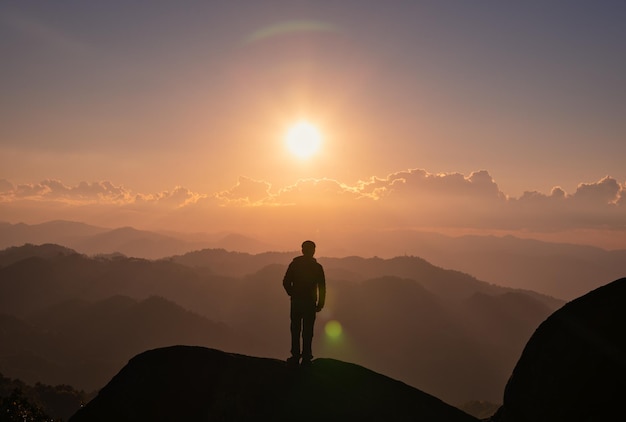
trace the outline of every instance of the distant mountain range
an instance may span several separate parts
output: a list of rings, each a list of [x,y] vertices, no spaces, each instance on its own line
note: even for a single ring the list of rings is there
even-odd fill
[[[222,248],[230,250],[236,250],[253,253],[263,252],[272,249],[267,244],[236,233],[196,234],[164,233],[158,233],[126,227],[109,229],[76,222],[58,220],[35,225],[0,223],[0,248],[4,248],[26,244],[40,244],[51,243],[65,246],[88,255],[119,253],[132,257],[156,259],[204,248]]]
[[[217,323],[192,313],[161,297],[151,297],[140,301],[124,296],[116,296],[94,302],[79,300],[68,300],[40,310],[26,320],[0,313],[0,326],[2,330],[2,344],[0,348],[0,371],[31,383],[46,381],[51,384],[67,384],[91,391],[98,389],[120,366],[138,351],[180,343],[189,344],[216,345],[226,348],[233,347],[230,330],[223,324]]]
[[[278,360],[240,355],[201,347],[173,346],[146,351],[136,356],[88,403],[71,418],[70,422],[94,421],[179,420],[372,421],[479,421],[473,417],[424,392],[360,366],[328,358],[316,359],[311,366],[293,368]],[[620,420],[623,413],[623,398],[626,391],[624,357],[626,353],[626,311],[623,304],[626,299],[626,277],[599,288],[563,306],[541,323],[526,345],[504,390],[504,403],[492,416],[480,420],[487,422],[575,422]]]
[[[626,250],[609,251],[589,246],[543,242],[512,237],[478,236],[451,237],[433,233],[407,230],[381,232],[359,233],[321,243],[318,248],[318,255],[324,257],[337,257],[356,256],[371,257],[418,256],[435,265],[468,273],[484,281],[502,286],[531,290],[565,300],[570,300],[610,281],[626,275]],[[295,251],[284,255],[283,263],[298,250],[298,245],[281,246],[237,233],[207,233],[185,234],[169,232],[158,233],[134,229],[130,227],[110,229],[70,221],[52,221],[35,225],[0,223],[0,248],[30,244],[58,244],[88,255],[122,254],[129,257],[158,259],[176,256],[180,262],[191,263],[194,258],[188,253],[208,249],[222,249],[226,251],[253,254],[248,260],[267,263],[277,256],[262,254],[272,251]],[[241,276],[242,272],[226,261],[222,266],[212,268],[219,274]]]
[[[153,261],[117,255],[90,257],[58,245],[28,245],[0,250],[0,373],[29,382],[64,383],[89,390],[102,387],[127,360],[146,349],[176,344],[202,345],[252,355],[285,359],[289,347],[288,298],[280,284],[291,254],[273,253],[254,255],[216,250],[206,250],[162,260]],[[400,380],[456,405],[474,399],[498,402],[507,379],[533,329],[564,302],[534,292],[495,286],[458,271],[444,270],[416,257],[389,258],[321,258],[328,275],[327,307],[318,315],[313,354],[353,362]],[[339,339],[325,336],[325,324],[336,320],[344,330]],[[236,269],[245,275],[227,275]]]

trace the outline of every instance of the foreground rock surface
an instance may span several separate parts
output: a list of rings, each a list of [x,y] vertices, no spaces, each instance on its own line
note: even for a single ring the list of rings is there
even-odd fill
[[[359,366],[331,359],[316,359],[310,367],[288,368],[283,361],[226,353],[218,350],[191,346],[174,346],[145,352],[132,359],[100,392],[98,396],[72,417],[70,422],[95,421],[221,421],[278,420],[319,421],[376,421],[387,420],[391,421],[418,420],[423,421],[470,422],[476,419],[430,395],[397,381]]]
[[[626,394],[626,278],[622,278],[595,290],[563,306],[540,325],[528,342],[505,389],[503,405],[491,420],[495,422],[549,422],[603,421],[624,420],[624,398]]]

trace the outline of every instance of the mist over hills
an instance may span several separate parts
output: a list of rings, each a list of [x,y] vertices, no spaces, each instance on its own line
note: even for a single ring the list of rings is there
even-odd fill
[[[626,250],[609,251],[591,246],[555,243],[513,237],[477,236],[451,237],[435,233],[407,230],[349,233],[320,240],[319,255],[323,257],[344,257],[351,256],[374,257],[418,256],[437,266],[461,271],[493,284],[530,290],[565,300],[570,300],[626,274]],[[283,245],[236,233],[204,233],[186,234],[170,232],[156,233],[128,227],[113,229],[92,226],[82,223],[63,221],[53,221],[35,225],[0,223],[0,249],[29,243],[36,244],[51,243],[62,245],[88,255],[120,253],[131,257],[155,259],[177,256],[180,262],[192,265],[193,257],[188,253],[205,249],[221,249],[253,254],[261,269],[263,263],[271,262],[277,256],[255,257],[270,251],[297,251],[299,243]],[[245,274],[225,260],[220,267],[212,269],[228,276],[241,276]],[[287,263],[291,252],[283,256]]]
[[[270,245],[236,233],[207,233],[187,234],[167,232],[159,233],[127,227],[123,227],[111,229],[94,226],[78,222],[57,220],[39,224],[31,225],[21,223],[13,224],[0,222],[0,248],[4,248],[26,244],[42,244],[49,243],[62,245],[88,255],[119,253],[136,258],[156,259],[204,248],[223,248],[231,250],[239,250],[252,253],[257,253],[273,249]]]
[[[46,380],[49,384],[69,384],[91,392],[101,387],[120,366],[138,351],[180,343],[191,344],[214,345],[225,348],[233,347],[232,332],[223,324],[214,322],[186,310],[166,299],[154,296],[140,301],[124,296],[115,296],[99,301],[69,300],[43,309],[24,320],[0,313],[3,340],[0,349],[0,365],[2,372],[30,383]]]
[[[7,329],[1,331],[0,372],[29,382],[70,383],[78,388],[94,389],[105,384],[130,357],[151,347],[185,344],[222,348],[239,353],[284,359],[289,347],[289,302],[280,282],[292,254],[247,254],[208,250],[189,255],[205,265],[175,262],[185,256],[155,261],[119,256],[89,257],[56,245],[28,245],[0,251],[0,313]],[[328,287],[327,307],[319,314],[314,341],[314,355],[351,361],[402,381],[454,404],[476,399],[500,402],[502,389],[527,339],[539,323],[564,302],[532,292],[495,286],[457,271],[445,270],[413,256],[389,259],[348,257],[322,260],[327,269]],[[219,274],[221,262],[228,262],[248,274],[236,277]],[[343,333],[338,339],[325,335],[325,323],[339,321]]]

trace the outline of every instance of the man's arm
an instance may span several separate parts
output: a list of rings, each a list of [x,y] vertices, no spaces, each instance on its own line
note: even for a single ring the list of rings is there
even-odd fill
[[[292,281],[293,277],[293,271],[292,266],[290,263],[283,279],[283,286],[288,295],[291,296],[293,283]]]
[[[317,285],[318,287],[318,300],[317,304],[316,309],[318,312],[322,310],[325,304],[326,289],[325,276],[323,269],[323,268],[320,264],[320,273],[319,277],[320,277]]]

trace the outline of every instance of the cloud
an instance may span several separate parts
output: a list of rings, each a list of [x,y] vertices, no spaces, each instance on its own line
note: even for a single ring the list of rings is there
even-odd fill
[[[477,229],[546,231],[615,227],[625,227],[626,219],[622,207],[625,189],[614,178],[606,177],[597,182],[580,184],[574,194],[568,194],[561,187],[555,186],[549,194],[538,192],[525,192],[520,198],[511,198],[501,191],[494,179],[486,170],[473,172],[467,176],[459,173],[430,173],[422,169],[410,169],[390,174],[384,178],[374,177],[351,186],[332,179],[302,179],[271,194],[269,183],[242,177],[235,187],[218,195],[228,206],[252,205],[277,205],[321,211],[333,210],[328,216],[334,223],[359,222],[364,225],[391,228],[417,228],[440,227]]]
[[[144,203],[148,204],[153,203],[168,205],[172,207],[182,207],[191,205],[196,203],[208,195],[193,192],[185,187],[178,186],[171,191],[164,191],[154,194],[137,194],[134,198],[134,202],[139,204]]]
[[[269,193],[271,186],[268,182],[255,180],[244,176],[240,176],[236,185],[230,189],[219,192],[215,195],[218,199],[222,200],[224,204],[253,205],[260,205],[271,198],[271,194]]]
[[[479,197],[485,199],[489,198],[497,200],[504,200],[504,194],[500,192],[498,186],[488,172],[484,170],[472,173],[467,177],[459,173],[446,173],[434,174],[422,169],[413,169],[390,174],[385,179],[375,178],[359,183],[359,189],[363,192],[371,195],[376,198],[381,198],[387,196],[411,198],[418,196],[425,196],[441,198],[445,197],[458,199]]]
[[[330,204],[336,206],[342,205],[346,202],[353,202],[364,196],[360,193],[358,188],[348,186],[335,180],[325,179],[306,179],[300,180],[293,185],[281,189],[272,199],[275,203],[283,205],[295,205],[320,206]]]
[[[620,191],[619,196],[616,202],[616,205],[622,207],[626,207],[626,181],[625,184],[620,186]]]
[[[116,185],[109,181],[91,182],[82,181],[76,185],[67,185],[58,180],[48,179],[41,182],[29,184],[14,184],[6,180],[0,180],[0,201],[5,202],[30,201],[39,202],[54,202],[77,206],[93,205],[112,206],[158,204],[173,207],[181,207],[196,203],[206,195],[193,192],[186,188],[178,186],[171,191],[164,191],[156,193],[134,193],[129,189],[120,185]]]
[[[198,193],[181,186],[155,193],[132,192],[129,188],[106,181],[68,185],[58,180],[49,179],[35,184],[15,184],[7,180],[0,180],[0,220],[12,220],[39,215],[39,221],[52,218],[68,218],[78,215],[84,220],[98,214],[101,221],[119,221],[118,225],[138,225],[157,224],[161,227],[174,226],[191,230],[265,229],[271,232],[327,229],[331,231],[350,229],[437,229],[550,233],[573,231],[597,230],[626,232],[626,185],[608,176],[594,182],[580,183],[572,194],[557,186],[548,193],[529,191],[517,198],[509,197],[501,191],[493,177],[485,169],[466,175],[458,173],[431,173],[421,169],[410,169],[389,174],[385,177],[374,177],[349,185],[333,179],[302,179],[288,186],[274,188],[270,182],[241,175],[232,188],[214,193]]]
[[[86,203],[91,202],[126,203],[132,200],[132,195],[128,190],[121,186],[116,186],[107,181],[90,183],[86,182],[82,182],[74,186],[66,185],[60,181],[52,179],[48,179],[39,183],[14,185],[7,181],[2,181],[5,183],[0,184],[0,196],[4,201],[19,200],[27,199],[37,201],[59,201],[71,203]]]
[[[569,194],[559,187],[553,188],[549,196],[538,192],[526,192],[518,199],[508,199],[508,205],[507,216],[510,227],[541,230],[588,229],[599,229],[626,230],[626,209],[622,200],[626,191],[625,186],[620,184],[613,178],[607,176],[597,182],[587,183],[580,183],[574,193]]]
[[[9,181],[5,179],[0,179],[0,195],[4,194],[3,193],[12,191],[14,188],[14,184]]]
[[[335,180],[326,178],[318,179],[301,179],[292,185],[281,188],[275,193],[271,192],[271,184],[265,181],[252,179],[245,176],[240,176],[236,185],[228,190],[219,192],[214,196],[220,200],[222,205],[229,206],[308,206],[320,207],[326,204],[336,205],[356,200],[364,196],[357,187],[350,187]]]
[[[580,183],[573,194],[567,194],[561,187],[554,187],[549,196],[536,191],[526,192],[517,200],[513,199],[511,200],[519,203],[544,204],[550,203],[559,205],[572,209],[586,209],[590,207],[597,209],[606,209],[618,206],[621,199],[626,193],[626,186],[620,185],[616,179],[607,176],[596,182],[590,183]]]
[[[617,203],[623,192],[623,187],[614,179],[608,176],[595,183],[583,183],[579,184],[576,191],[572,197],[574,200],[586,203],[586,204],[603,206]]]

